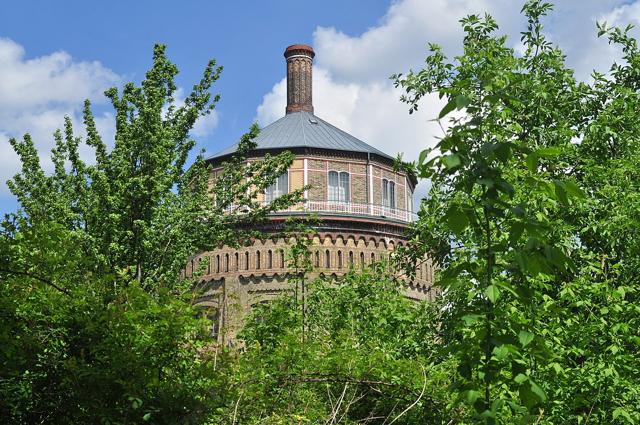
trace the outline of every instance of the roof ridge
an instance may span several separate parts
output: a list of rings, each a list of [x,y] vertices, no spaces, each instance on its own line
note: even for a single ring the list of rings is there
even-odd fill
[[[302,112],[300,115],[299,123],[302,129],[303,141],[304,146],[307,147],[308,147],[307,139],[305,130],[304,126],[303,117],[306,112]]]

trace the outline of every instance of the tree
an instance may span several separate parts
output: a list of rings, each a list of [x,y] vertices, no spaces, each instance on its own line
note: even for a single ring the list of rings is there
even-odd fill
[[[544,38],[541,19],[552,7],[547,2],[528,1],[522,9],[529,23],[522,35],[523,55],[506,46],[506,37],[496,35],[497,25],[491,17],[470,16],[461,20],[465,33],[463,54],[450,63],[440,48],[432,45],[424,70],[394,77],[397,85],[406,89],[405,100],[413,112],[424,94],[436,92],[447,101],[439,120],[458,110],[435,149],[422,153],[416,166],[419,176],[432,179],[430,197],[424,200],[406,257],[409,264],[429,252],[441,267],[438,279],[448,304],[443,319],[443,350],[458,363],[454,388],[459,401],[474,406],[478,420],[488,423],[536,422],[551,423],[637,421],[637,367],[631,358],[638,345],[629,328],[637,322],[637,296],[629,284],[632,273],[620,273],[638,260],[636,232],[624,233],[633,223],[638,204],[630,177],[637,174],[637,126],[629,116],[637,100],[636,69],[638,64],[635,41],[619,30],[608,31],[611,41],[623,45],[627,65],[613,65],[611,78],[596,73],[594,85],[577,82],[565,65],[563,53]],[[613,182],[622,183],[614,197],[608,190]],[[624,167],[613,171],[602,164]]]
[[[150,419],[157,423],[197,423],[207,416],[214,398],[205,394],[215,391],[213,368],[206,360],[207,345],[211,344],[205,323],[191,307],[192,281],[179,276],[189,256],[224,243],[234,245],[256,234],[255,226],[271,212],[298,201],[302,191],[287,194],[265,207],[257,202],[257,195],[289,167],[292,160],[290,152],[248,163],[246,159],[259,129],[254,125],[241,141],[236,156],[227,163],[222,174],[213,182],[201,152],[187,168],[195,142],[188,134],[197,119],[211,112],[219,98],[209,92],[223,69],[211,60],[182,106],[176,106],[174,78],[179,70],[166,58],[164,45],[154,47],[153,64],[140,85],[126,84],[120,93],[115,87],[105,91],[115,110],[116,138],[112,149],[100,138],[88,101],[84,109],[85,139],[75,136],[70,118],[65,119],[64,131],[56,131],[52,157],[54,172],[47,175],[40,165],[38,154],[28,133],[22,141],[10,140],[22,163],[22,170],[8,184],[20,204],[20,211],[5,218],[0,239],[0,297],[1,331],[0,414],[17,422],[127,423]],[[78,148],[82,142],[92,148],[96,157],[88,163],[81,159]]]
[[[344,423],[443,424],[466,417],[465,409],[449,409],[451,401],[447,389],[451,363],[439,359],[435,345],[437,304],[415,303],[405,298],[401,291],[402,284],[389,275],[384,264],[360,271],[354,269],[338,280],[320,279],[309,283],[304,322],[294,298],[285,296],[272,303],[260,306],[253,312],[242,333],[246,348],[237,362],[224,370],[229,377],[229,390],[225,395],[225,402],[212,422],[221,424],[242,423],[286,424],[291,423]],[[305,340],[299,337],[304,326]]]

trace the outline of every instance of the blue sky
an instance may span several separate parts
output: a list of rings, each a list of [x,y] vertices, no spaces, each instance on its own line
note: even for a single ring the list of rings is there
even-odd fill
[[[212,153],[234,143],[256,118],[264,126],[284,113],[284,47],[294,43],[312,44],[317,52],[314,80],[314,100],[317,114],[369,143],[393,155],[401,150],[409,160],[434,142],[440,131],[431,121],[440,106],[435,98],[427,98],[418,115],[409,116],[387,76],[421,65],[427,42],[436,41],[452,54],[459,48],[460,32],[457,20],[466,13],[492,12],[517,49],[522,20],[519,14],[520,2],[511,0],[431,0],[215,1],[110,1],[106,2],[64,1],[59,2],[22,0],[4,3],[0,20],[0,213],[10,212],[17,207],[4,182],[17,171],[18,164],[6,140],[31,131],[47,168],[46,156],[52,144],[51,132],[61,124],[66,113],[78,121],[82,100],[88,96],[96,106],[99,123],[107,137],[112,131],[111,117],[101,92],[106,88],[127,81],[139,81],[150,64],[153,44],[160,41],[168,46],[168,54],[181,70],[177,83],[187,89],[198,79],[208,59],[215,58],[225,69],[214,90],[222,95],[214,116],[200,124],[194,135],[202,148]],[[640,5],[624,0],[562,0],[548,19],[546,29],[551,39],[563,48],[579,77],[587,79],[592,67],[606,66],[618,53],[593,35],[596,18],[619,24],[640,22]]]

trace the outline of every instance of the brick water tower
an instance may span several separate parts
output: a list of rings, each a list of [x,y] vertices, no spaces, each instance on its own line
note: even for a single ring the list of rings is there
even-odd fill
[[[259,201],[266,203],[281,195],[311,185],[305,193],[305,203],[271,215],[270,222],[277,225],[292,216],[312,214],[320,220],[309,238],[313,271],[308,278],[320,275],[339,276],[351,269],[387,259],[393,249],[406,243],[406,231],[414,216],[412,209],[416,179],[403,171],[394,171],[394,158],[316,116],[312,101],[312,67],[315,54],[311,46],[296,44],[286,48],[287,102],[284,116],[261,130],[249,159],[290,151],[296,156],[289,170],[260,195]],[[242,320],[253,306],[273,299],[293,289],[284,255],[290,243],[275,236],[238,249],[226,246],[194,256],[186,272],[188,276],[199,259],[209,257],[209,268],[201,280],[208,290],[198,303],[210,311],[220,338],[233,338],[242,324]],[[430,299],[436,294],[432,291],[433,269],[432,262],[428,260],[419,265],[414,280],[405,280],[405,296],[418,300]],[[222,163],[232,157],[238,146],[234,145],[208,158],[214,175],[222,170]]]

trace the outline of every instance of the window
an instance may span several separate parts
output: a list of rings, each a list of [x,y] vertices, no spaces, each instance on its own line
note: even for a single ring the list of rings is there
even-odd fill
[[[273,268],[273,263],[272,265],[273,258],[272,251],[270,250],[268,251],[267,264],[267,268],[269,269]]]
[[[265,202],[269,203],[277,198],[282,195],[288,193],[288,171],[277,178],[275,182],[271,185],[265,189]]]
[[[249,252],[245,252],[245,270],[249,270]]]
[[[349,173],[345,172],[329,171],[328,176],[328,201],[345,202],[350,202],[350,178]]]
[[[395,209],[396,207],[395,183],[386,179],[382,179],[382,194],[383,206]]]
[[[258,271],[261,267],[261,258],[260,251],[257,251],[256,254],[256,268]]]
[[[330,268],[331,264],[330,257],[330,251],[328,250],[326,250],[325,255],[325,266],[326,268]]]

